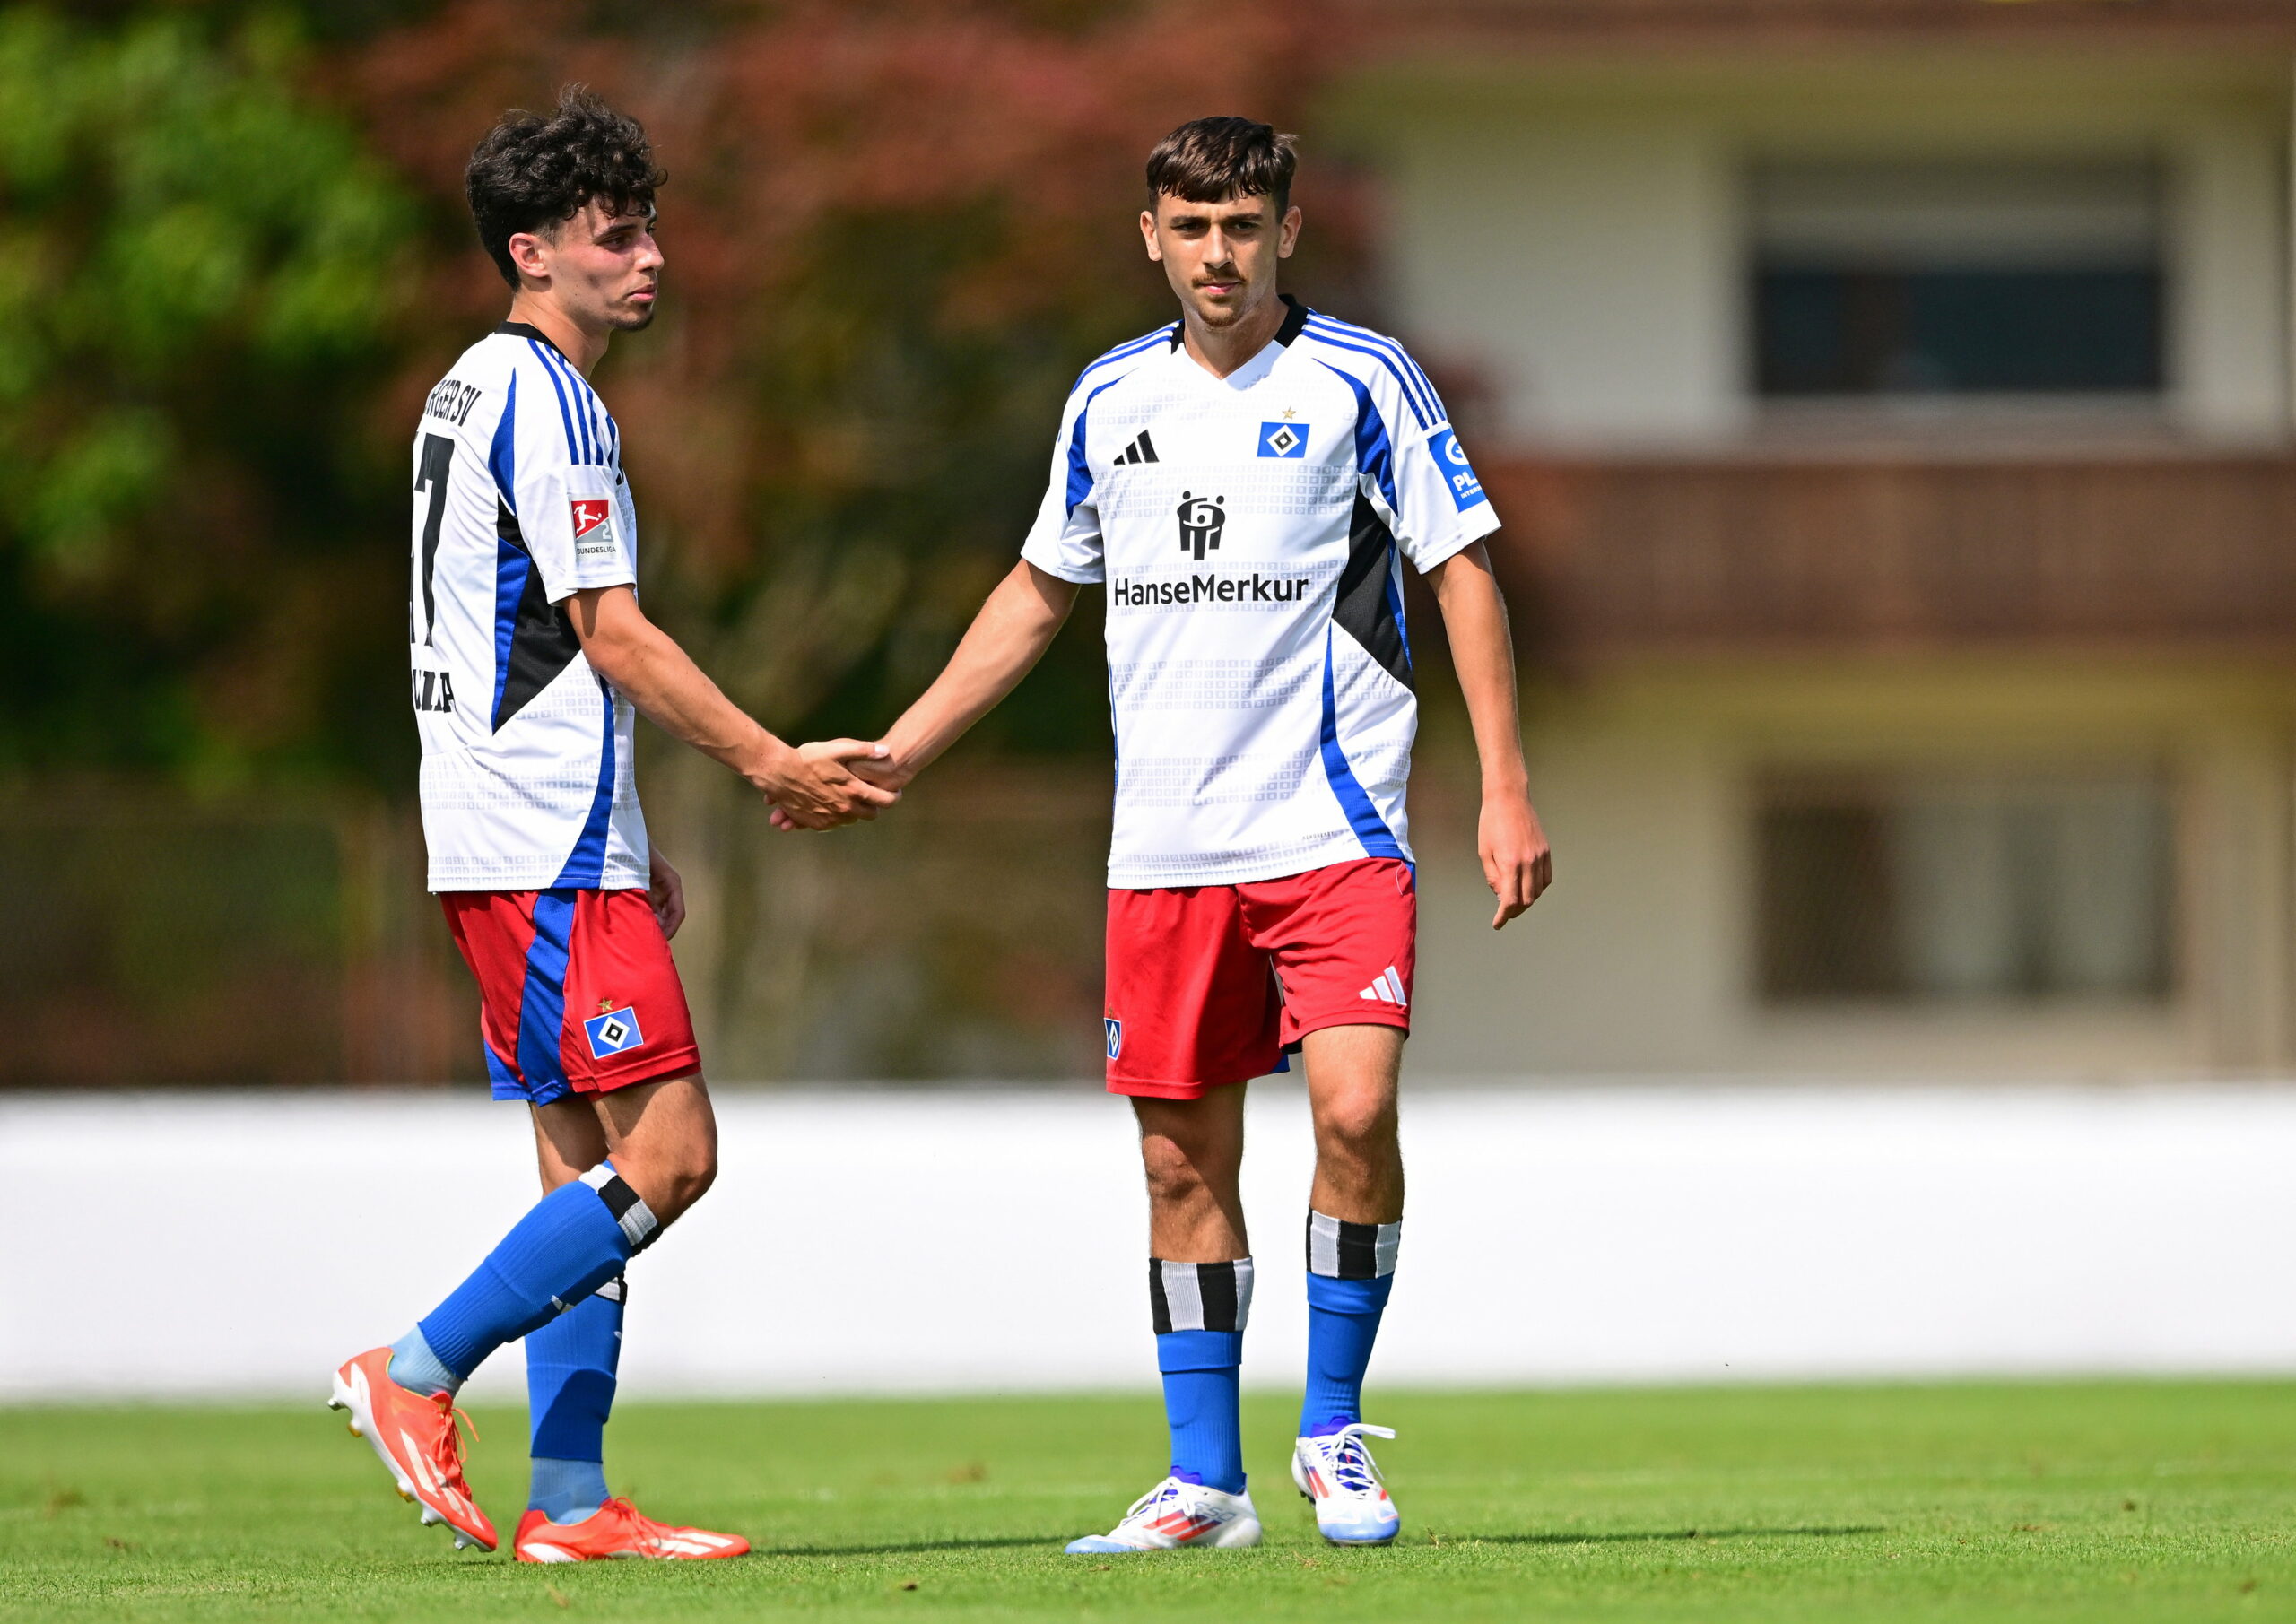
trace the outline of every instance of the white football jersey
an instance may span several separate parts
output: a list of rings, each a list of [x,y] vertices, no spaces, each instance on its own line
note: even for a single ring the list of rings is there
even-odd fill
[[[648,847],[631,770],[632,710],[587,664],[562,604],[577,590],[636,583],[635,512],[621,467],[618,426],[574,366],[536,328],[507,322],[466,351],[430,395],[415,438],[410,631],[413,696],[422,745],[421,798],[432,891],[645,887]]]
[[[1071,392],[1056,448],[1050,486],[1022,556],[1062,579],[1108,586],[1107,638],[1118,763],[1110,886],[1147,889],[1271,879],[1366,855],[1411,858],[1404,803],[1417,713],[1401,592],[1401,560],[1424,572],[1497,528],[1499,523],[1426,376],[1395,341],[1287,302],[1288,317],[1274,342],[1233,375],[1217,379],[1185,352],[1178,323],[1109,352],[1088,368]]]

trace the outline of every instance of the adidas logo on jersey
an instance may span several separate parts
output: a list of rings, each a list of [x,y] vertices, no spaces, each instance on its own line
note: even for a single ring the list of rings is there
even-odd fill
[[[1395,967],[1391,965],[1370,986],[1361,991],[1359,996],[1363,1000],[1388,1003],[1399,1007],[1408,1007],[1408,1000],[1405,994],[1401,979]]]
[[[1160,461],[1149,432],[1145,430],[1114,460],[1117,465],[1133,465]]]

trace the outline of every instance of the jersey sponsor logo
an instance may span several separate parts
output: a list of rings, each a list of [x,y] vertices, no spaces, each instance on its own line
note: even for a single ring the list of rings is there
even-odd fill
[[[1223,497],[1196,498],[1185,491],[1177,510],[1182,551],[1192,551],[1195,560],[1203,560],[1208,551],[1219,548],[1227,517],[1222,506]]]
[[[1447,429],[1435,435],[1431,442],[1437,463],[1444,473],[1457,508],[1462,511],[1487,499],[1484,491],[1458,441],[1455,432]]]
[[[1260,424],[1257,454],[1260,457],[1297,460],[1305,459],[1309,425],[1277,421]]]
[[[625,1006],[584,1020],[584,1028],[594,1058],[602,1060],[642,1046],[646,1041],[632,1006]]]
[[[1116,1018],[1106,1018],[1104,1021],[1107,1059],[1114,1061],[1120,1057],[1123,1038],[1122,1021]]]
[[[1307,576],[1269,576],[1255,571],[1248,576],[1228,577],[1205,573],[1175,579],[1130,580],[1120,578],[1110,586],[1112,606],[1129,609],[1190,606],[1209,604],[1269,606],[1300,603],[1307,597],[1310,578]]]
[[[417,669],[412,672],[413,708],[418,712],[452,713],[455,708],[450,672],[441,669]]]
[[[426,399],[424,415],[437,418],[458,426],[465,421],[483,390],[477,386],[464,385],[449,378],[436,386]]]

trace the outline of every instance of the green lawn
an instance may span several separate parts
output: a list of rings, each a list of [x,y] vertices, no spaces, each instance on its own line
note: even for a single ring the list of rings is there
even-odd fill
[[[786,1612],[853,1618],[1344,1620],[2128,1620],[2296,1619],[2296,1384],[2100,1384],[1387,1395],[1373,1414],[1402,1433],[1379,1451],[1406,1517],[1404,1541],[1386,1551],[1325,1548],[1283,1474],[1289,1411],[1271,1397],[1247,1406],[1254,1479],[1270,1542],[1257,1551],[1073,1559],[1059,1551],[1066,1537],[1105,1528],[1159,1471],[1161,1425],[1152,1398],[629,1406],[610,1435],[613,1481],[658,1515],[746,1533],[761,1554],[735,1562],[538,1568],[451,1549],[390,1493],[373,1457],[324,1410],[0,1410],[0,1619],[747,1619]],[[473,1481],[505,1532],[523,1504],[522,1416],[482,1411]]]

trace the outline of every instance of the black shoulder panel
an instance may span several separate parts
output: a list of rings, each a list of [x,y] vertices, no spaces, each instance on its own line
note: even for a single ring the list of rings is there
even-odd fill
[[[580,651],[580,642],[562,606],[548,604],[540,575],[528,560],[520,596],[516,607],[506,674],[491,725],[496,732],[561,673]],[[498,534],[503,543],[525,551],[515,517],[498,501]]]
[[[1415,689],[1405,634],[1387,596],[1390,560],[1394,547],[1392,534],[1369,500],[1358,492],[1351,525],[1349,557],[1339,580],[1334,611],[1334,621],[1407,689]]]

